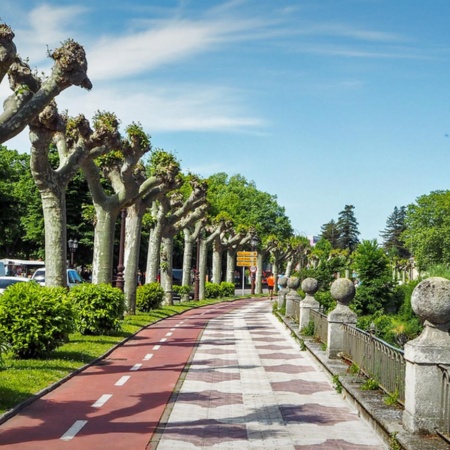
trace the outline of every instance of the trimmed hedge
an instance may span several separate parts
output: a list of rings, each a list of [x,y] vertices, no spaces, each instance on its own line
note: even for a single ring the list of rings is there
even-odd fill
[[[221,292],[220,285],[215,283],[210,282],[206,282],[205,285],[205,298],[209,298],[210,299],[215,298],[219,298],[221,294]]]
[[[69,293],[69,298],[72,302],[74,306],[76,314],[76,330],[85,335],[97,335],[106,334],[120,330],[125,307],[124,295],[122,291],[107,284],[101,284],[97,285],[88,283],[84,283],[71,289]]]
[[[163,289],[159,283],[153,282],[138,287],[137,292],[136,305],[139,311],[144,312],[148,312],[153,309],[156,309],[160,307],[164,300],[165,294]]]
[[[8,288],[0,297],[0,333],[9,350],[13,353],[15,357],[24,359],[29,358],[41,357],[69,340],[67,335],[74,330],[74,313],[73,308],[68,298],[68,294],[65,288],[53,287],[44,287],[34,282],[18,283]]]
[[[227,282],[223,281],[220,285],[220,296],[223,297],[230,297],[234,296],[235,292],[235,287],[234,283]]]

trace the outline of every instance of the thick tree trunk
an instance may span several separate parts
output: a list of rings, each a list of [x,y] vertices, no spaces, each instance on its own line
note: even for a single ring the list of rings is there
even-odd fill
[[[207,268],[207,243],[205,239],[200,239],[200,243],[199,274],[199,300],[205,299],[205,288]]]
[[[220,238],[216,237],[213,242],[213,256],[212,267],[213,265],[212,272],[212,283],[220,284],[222,280],[222,246],[220,242]]]
[[[232,247],[234,248],[229,248],[227,252],[227,264],[226,277],[226,281],[234,284],[234,281],[235,265],[237,248]]]
[[[151,232],[149,239],[147,259],[146,274],[146,278],[145,283],[157,282],[160,263],[161,242],[162,238],[162,223],[158,221],[155,225]]]
[[[262,282],[263,264],[263,254],[260,252],[258,252],[257,257],[257,265],[256,280],[255,293],[258,294],[262,294],[263,292]]]
[[[113,264],[114,232],[115,228],[115,223],[118,213],[105,210],[100,207],[96,206],[96,223],[94,237],[93,269],[92,278],[92,282],[95,284],[112,284]]]
[[[277,258],[275,258],[272,267],[272,271],[274,278],[275,282],[274,283],[274,293],[277,293],[278,291],[278,282],[279,266],[279,262]]]
[[[125,282],[124,287],[124,291],[128,314],[136,314],[136,301],[137,279],[138,265],[140,245],[141,236],[142,216],[139,210],[139,205],[135,204],[127,209],[126,229],[125,238],[125,248],[124,267],[125,265],[124,278]]]
[[[286,277],[290,277],[291,275],[293,263],[292,259],[291,259],[287,262],[286,266],[286,270],[285,275]]]
[[[161,270],[161,285],[165,292],[165,304],[169,305],[173,305],[173,278],[172,274],[173,260],[173,239],[170,237],[163,237],[162,241],[161,254],[162,267]]]
[[[183,269],[182,282],[183,286],[190,286],[192,283],[192,263],[194,242],[191,231],[188,227],[183,230],[184,236],[184,242],[183,265]]]
[[[48,190],[42,191],[41,195],[45,227],[46,282],[46,286],[52,287],[61,286],[67,287],[67,259],[66,218],[66,208],[65,187],[61,189],[55,187],[52,191]]]

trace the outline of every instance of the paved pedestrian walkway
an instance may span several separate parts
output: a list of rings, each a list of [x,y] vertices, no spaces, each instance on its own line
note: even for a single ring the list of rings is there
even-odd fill
[[[154,437],[149,448],[158,450],[227,449],[360,450],[378,450],[387,448],[350,406],[334,389],[329,379],[321,370],[307,352],[301,352],[298,345],[285,328],[272,314],[270,301],[256,301],[208,322],[183,383],[176,398],[170,405],[170,414],[160,423],[160,431]]]
[[[0,447],[22,450],[115,450],[238,449],[305,450],[377,450],[386,449],[378,438],[333,388],[331,382],[307,352],[302,352],[290,333],[272,314],[270,300],[246,299],[207,306],[165,319],[144,329],[101,361],[68,380],[0,425]]]

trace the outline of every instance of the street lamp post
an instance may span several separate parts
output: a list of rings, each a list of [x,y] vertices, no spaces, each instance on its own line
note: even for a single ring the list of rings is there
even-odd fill
[[[119,247],[119,257],[117,270],[117,274],[115,286],[123,291],[124,289],[124,280],[123,276],[124,268],[124,257],[125,235],[125,225],[127,212],[125,208],[121,212],[121,227]]]
[[[199,273],[199,268],[200,248],[200,233],[197,238],[196,260],[195,272],[194,275],[194,300],[199,300],[199,280],[200,282]]]
[[[255,293],[255,284],[256,272],[254,272],[252,271],[250,275],[251,275],[251,295],[254,295]],[[253,252],[256,248],[259,242],[259,240],[257,236],[255,235],[253,235],[250,241],[250,244]]]
[[[70,267],[73,268],[74,268],[74,255],[78,246],[78,242],[77,239],[71,239],[73,238],[69,239],[68,244],[70,255]]]

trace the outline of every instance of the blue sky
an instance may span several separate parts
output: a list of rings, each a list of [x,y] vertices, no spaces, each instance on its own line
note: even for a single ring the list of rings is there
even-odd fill
[[[152,145],[176,153],[184,169],[205,177],[217,172],[240,174],[255,182],[259,190],[275,194],[298,234],[317,235],[322,225],[336,218],[345,205],[354,205],[362,239],[377,239],[394,207],[413,203],[418,196],[450,187],[450,44],[450,2],[446,0],[242,0],[66,1],[2,0],[0,18],[14,29],[19,54],[40,70],[48,70],[47,48],[57,48],[67,37],[77,40],[86,49],[93,88],[89,93],[73,86],[57,98],[59,109],[91,118],[96,110],[114,111],[125,125],[139,121],[152,137]],[[30,148],[26,131],[5,145],[26,152]],[[0,93],[3,100],[9,90],[4,82]]]

